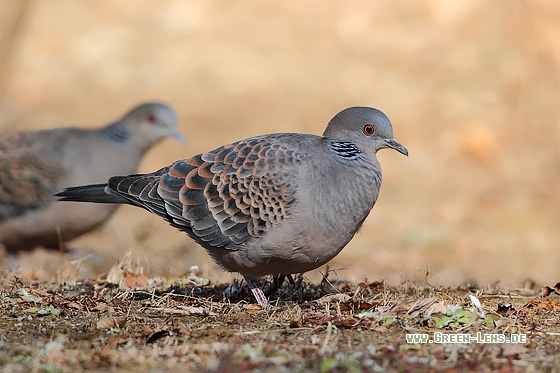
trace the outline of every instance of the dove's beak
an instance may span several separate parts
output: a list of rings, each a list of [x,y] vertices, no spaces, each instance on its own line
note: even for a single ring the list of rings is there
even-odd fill
[[[389,138],[385,139],[387,146],[387,147],[391,148],[399,152],[404,155],[408,156],[408,150],[395,139],[393,138]]]
[[[177,127],[175,127],[171,129],[169,133],[169,136],[175,138],[178,142],[182,144],[186,144],[187,141],[185,137],[179,130]]]

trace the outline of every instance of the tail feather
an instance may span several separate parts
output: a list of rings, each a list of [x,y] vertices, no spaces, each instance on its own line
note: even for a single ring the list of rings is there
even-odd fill
[[[108,194],[105,190],[106,184],[94,184],[92,185],[88,185],[72,187],[68,187],[61,191],[54,194],[54,196],[59,197],[58,201],[92,202],[97,203],[131,204],[128,200],[118,195]]]

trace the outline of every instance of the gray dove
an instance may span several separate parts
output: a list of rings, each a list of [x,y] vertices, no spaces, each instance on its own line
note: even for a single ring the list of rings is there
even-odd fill
[[[101,129],[60,128],[40,131],[19,132],[0,135],[0,246],[4,245],[9,254],[39,246],[56,250],[65,242],[94,229],[105,221],[118,206],[114,205],[59,204],[54,202],[53,193],[66,186],[101,182],[116,174],[126,174],[135,172],[144,153],[152,146],[166,136],[171,136],[184,143],[184,138],[177,128],[177,116],[172,108],[162,103],[145,103],[134,108],[120,119]]]
[[[322,266],[338,254],[357,232],[373,207],[378,197],[382,176],[376,153],[381,148],[392,148],[407,156],[408,150],[394,139],[391,122],[381,111],[367,107],[351,107],[340,112],[330,121],[322,136],[292,133],[269,134],[245,139],[190,158],[178,161],[153,173],[111,177],[106,184],[71,187],[56,194],[61,200],[70,201],[128,204],[141,207],[163,218],[173,226],[185,232],[208,251],[215,261],[226,270],[242,274],[259,304],[265,308],[267,300],[257,281],[259,277],[266,275],[282,276],[309,271]]]

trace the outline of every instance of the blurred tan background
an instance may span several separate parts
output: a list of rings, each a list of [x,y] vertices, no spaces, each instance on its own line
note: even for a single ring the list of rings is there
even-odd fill
[[[99,1],[53,0],[1,2],[0,12],[0,132],[74,125],[93,127],[112,121],[140,101],[156,99],[168,102],[177,109],[182,129],[190,141],[185,147],[169,139],[152,150],[140,167],[144,173],[231,141],[263,133],[293,131],[320,134],[331,117],[346,106],[365,105],[381,109],[392,119],[396,138],[409,148],[409,158],[387,149],[378,154],[384,170],[384,180],[379,201],[361,231],[329,266],[338,270],[339,278],[355,280],[384,278],[392,284],[408,278],[423,278],[427,268],[431,273],[430,282],[453,285],[468,281],[516,286],[528,278],[544,284],[559,282],[560,246],[560,3],[553,1],[329,1],[285,1],[281,2],[146,0]],[[103,228],[74,242],[74,247],[103,257],[82,262],[80,269],[83,276],[93,276],[106,270],[131,247],[151,275],[179,275],[196,263],[216,281],[228,281],[236,276],[222,272],[198,245],[160,220],[133,207],[122,207]],[[21,258],[41,274],[56,274],[61,264],[59,254],[36,251]],[[318,279],[318,270],[308,276]]]

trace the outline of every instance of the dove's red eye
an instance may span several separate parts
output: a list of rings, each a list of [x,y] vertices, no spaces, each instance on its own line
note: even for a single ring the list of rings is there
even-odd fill
[[[368,135],[373,135],[375,132],[375,130],[373,126],[369,124],[366,124],[363,128],[363,132],[364,134],[370,136]]]
[[[151,123],[154,124],[156,121],[156,116],[154,114],[150,114],[147,116],[147,120]]]

